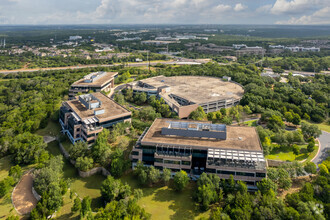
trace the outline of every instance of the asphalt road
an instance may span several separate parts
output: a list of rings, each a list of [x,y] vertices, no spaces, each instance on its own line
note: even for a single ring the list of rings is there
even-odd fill
[[[83,65],[64,67],[42,68],[36,69],[27,69],[21,70],[23,69],[15,70],[0,70],[0,73],[6,75],[12,73],[28,72],[45,71],[58,70],[62,70],[73,69],[71,70],[78,69],[88,68],[97,67],[106,67],[119,66],[124,64],[113,64],[95,65]],[[158,64],[177,65],[198,65],[202,63],[203,62],[187,61],[183,60],[181,61],[152,61],[150,62],[150,66],[153,66]],[[125,65],[130,66],[128,67],[133,67],[148,66],[149,64],[148,62],[141,62],[139,63],[125,63]]]
[[[321,144],[321,148],[318,155],[316,156],[314,160],[311,161],[315,163],[316,164],[320,164],[328,155],[327,156],[327,151],[330,150],[330,133],[323,131],[320,137],[318,138]]]

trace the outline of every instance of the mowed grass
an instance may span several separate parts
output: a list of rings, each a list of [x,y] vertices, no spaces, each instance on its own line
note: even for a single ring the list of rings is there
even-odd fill
[[[325,131],[329,133],[330,133],[330,125],[327,124],[327,122],[319,123],[314,123],[309,121],[303,120],[301,121],[304,122],[305,122],[316,125],[318,126],[320,130]]]
[[[63,158],[64,164],[63,170],[63,174],[64,178],[69,179],[70,183],[70,190],[76,192],[80,198],[88,196],[92,199],[92,210],[94,211],[102,206],[102,202],[100,190],[101,184],[105,177],[100,174],[94,175],[90,177],[85,178],[81,178],[78,174],[77,170],[67,159]],[[64,205],[58,213],[57,216],[60,219],[66,219],[71,218],[71,208],[73,204],[69,197],[70,193],[69,190],[64,197]],[[49,143],[47,149],[52,155],[56,156],[61,154],[57,141],[52,141],[54,142]],[[77,215],[72,215],[75,216]]]
[[[251,121],[247,121],[243,123],[247,125],[250,127],[257,127],[257,120],[253,120]]]
[[[318,146],[315,146],[314,152],[310,153],[307,150],[307,145],[298,145],[298,146],[300,149],[300,153],[299,155],[295,155],[292,150],[292,149],[288,147],[283,148],[277,147],[279,148],[274,148],[269,155],[266,156],[267,159],[277,160],[288,161],[292,161],[296,160],[297,161],[301,161],[307,159],[311,160],[316,154],[318,150]]]
[[[60,134],[61,128],[59,122],[55,122],[51,120],[50,119],[47,125],[44,129],[40,129],[35,133],[42,136],[58,136]]]
[[[147,212],[151,214],[151,219],[177,219],[182,220],[187,219],[198,219],[202,217],[208,218],[210,213],[208,212],[201,213],[197,208],[194,203],[192,196],[194,189],[194,184],[196,183],[191,182],[187,188],[182,192],[177,192],[170,187],[166,186],[156,187],[141,187],[138,183],[135,177],[131,173],[121,178],[122,182],[126,182],[134,189],[141,188],[143,191],[143,196],[138,202],[139,205],[144,208]]]

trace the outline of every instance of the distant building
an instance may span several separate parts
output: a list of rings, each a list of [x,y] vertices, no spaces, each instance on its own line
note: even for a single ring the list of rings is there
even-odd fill
[[[174,41],[168,41],[152,40],[148,40],[146,41],[141,41],[141,44],[148,45],[154,45],[158,46],[161,45],[165,45],[173,43],[179,43],[181,42],[176,40]]]
[[[312,47],[308,48],[295,46],[296,47],[285,47],[286,50],[290,50],[292,52],[320,52],[320,48]]]
[[[76,99],[68,101],[62,103],[60,110],[59,122],[60,122],[62,128],[62,132],[66,134],[69,138],[72,143],[75,143],[77,141],[84,141],[91,144],[96,140],[97,136],[104,128],[108,128],[120,122],[131,121],[131,112],[126,109],[112,100],[108,97],[103,94],[98,92],[98,93],[89,94],[77,96]]]
[[[240,49],[236,51],[237,56],[248,55],[259,55],[263,56],[265,54],[266,50],[261,47],[257,46],[253,47],[247,47]]]
[[[223,108],[228,108],[237,105],[242,97],[243,97],[244,91],[243,87],[239,84],[234,82],[228,82],[214,77],[192,76],[180,76],[166,77],[162,75],[133,82],[127,84],[127,87],[132,89],[134,93],[138,93],[145,92],[149,97],[153,95],[163,99],[169,106],[171,110],[177,113],[179,118],[187,118],[193,110],[196,110],[200,105],[206,113],[217,111]]]
[[[283,49],[286,47],[282,45],[270,45],[269,48],[274,49]]]
[[[244,44],[233,44],[233,48],[236,50],[238,50],[242,48],[246,48],[248,46]]]
[[[114,87],[114,79],[118,74],[118,72],[94,72],[85,76],[84,78],[77,81],[72,84],[69,90],[69,97],[73,97],[78,93],[87,93],[91,91],[94,92],[99,92],[103,91],[108,92]]]
[[[126,37],[122,39],[118,39],[115,41],[137,41],[142,39],[140,37],[126,38]]]
[[[172,173],[182,170],[186,171],[191,177],[198,177],[203,172],[215,174],[224,179],[229,179],[231,174],[235,180],[245,181],[249,187],[255,188],[257,182],[266,177],[267,167],[267,163],[264,157],[262,148],[257,131],[254,127],[232,126],[228,126],[221,124],[213,124],[207,121],[173,120],[175,119],[156,119],[151,126],[145,130],[136,143],[131,154],[133,169],[139,161],[143,162],[146,167],[152,165],[156,168],[162,170],[165,168],[171,169]]]
[[[75,40],[79,40],[82,39],[82,36],[70,36],[69,39],[71,41]]]

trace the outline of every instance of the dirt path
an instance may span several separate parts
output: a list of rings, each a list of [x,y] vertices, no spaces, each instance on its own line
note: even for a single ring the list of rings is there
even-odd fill
[[[37,201],[32,193],[33,179],[31,173],[26,173],[22,178],[15,188],[12,194],[12,201],[15,208],[19,214],[23,215],[31,212],[34,207],[36,206],[37,202]]]

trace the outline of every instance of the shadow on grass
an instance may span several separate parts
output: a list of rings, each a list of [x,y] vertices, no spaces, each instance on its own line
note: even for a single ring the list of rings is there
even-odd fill
[[[175,191],[174,189],[170,187],[162,189],[158,189],[155,193],[153,200],[160,202],[171,202],[171,204],[167,207],[172,210],[175,214],[171,215],[169,219],[181,219],[179,220],[185,219],[189,220],[192,219],[200,213],[196,212],[194,204],[192,199],[193,186],[190,184],[184,191],[180,192]]]
[[[308,154],[306,153],[304,154],[299,156],[294,159],[297,160],[303,160],[307,158],[308,158]]]

